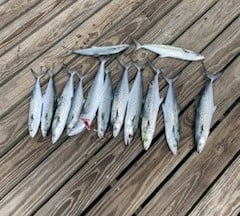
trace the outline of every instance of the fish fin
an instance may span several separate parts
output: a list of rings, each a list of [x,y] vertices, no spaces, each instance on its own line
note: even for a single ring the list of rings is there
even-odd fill
[[[217,72],[214,74],[209,73],[209,72],[206,68],[205,64],[202,62],[201,61],[202,65],[203,71],[206,77],[212,81],[210,82],[213,82],[219,78],[223,73],[223,70],[221,70]]]
[[[214,112],[215,112],[217,107],[216,106],[215,104],[213,111]]]
[[[67,47],[63,44],[61,45],[65,52],[62,57],[65,57],[70,55],[74,53],[74,50]]]
[[[117,61],[122,67],[128,69],[131,65],[132,67],[132,62],[126,63],[124,63],[118,56],[116,59]]]
[[[110,57],[102,56],[98,56],[99,60],[101,63],[105,63],[109,58]]]
[[[162,73],[162,69],[158,68],[154,65],[153,64],[152,62],[148,61],[147,60],[147,64],[154,72],[155,73],[158,75],[160,75]]]
[[[141,48],[142,48],[142,44],[138,41],[136,39],[132,38],[133,41],[135,45],[135,51]]]
[[[46,75],[47,71],[43,72],[44,73],[38,74],[35,70],[34,71],[32,67],[31,69],[30,69],[35,79],[40,79]]]

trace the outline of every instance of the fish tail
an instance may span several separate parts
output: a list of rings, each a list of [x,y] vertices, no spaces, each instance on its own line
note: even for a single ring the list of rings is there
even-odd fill
[[[47,71],[43,72],[40,74],[39,74],[32,68],[30,69],[35,79],[40,79],[46,75]]]
[[[70,69],[67,65],[63,63],[63,67],[67,73],[71,76],[74,76],[76,73],[78,76],[78,71],[73,69]]]
[[[109,69],[105,69],[105,73],[108,74],[110,73],[110,70]]]
[[[142,48],[142,44],[139,44],[141,43],[136,40],[137,39],[132,38],[133,41],[135,45],[135,50],[139,50],[138,49]]]
[[[68,56],[74,53],[74,50],[67,47],[63,44],[61,45],[65,52],[63,56],[64,57]]]
[[[127,69],[132,65],[131,61],[130,63],[124,63],[119,57],[116,59],[119,64],[124,68],[128,68]]]
[[[214,82],[216,80],[222,75],[223,71],[221,70],[217,72],[214,74],[209,73],[209,72],[206,68],[205,64],[202,62],[203,71],[206,77],[212,81],[210,82]]]
[[[147,63],[152,70],[158,75],[162,74],[162,69],[158,68],[155,66],[154,66],[152,62],[148,61],[147,62]]]
[[[108,59],[110,57],[102,56],[98,56],[99,60],[101,63],[105,63]]]

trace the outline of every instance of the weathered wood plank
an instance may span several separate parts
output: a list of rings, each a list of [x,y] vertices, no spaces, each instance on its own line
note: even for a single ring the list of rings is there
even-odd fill
[[[240,214],[240,159],[240,155],[225,172],[221,177],[208,192],[200,201],[190,214],[191,216],[210,215],[215,215],[224,216],[226,215],[231,216],[235,215],[236,216]]]
[[[65,161],[65,166],[70,163],[72,167],[79,167],[81,163],[79,156],[79,153],[86,154],[80,148],[79,151],[74,150],[74,151],[71,153],[76,155],[75,156],[67,157],[67,160],[71,160],[66,163]],[[61,182],[64,181],[64,178],[66,179],[74,170],[73,169],[69,170],[65,167],[64,169],[61,168],[61,172],[58,167],[58,170],[60,175],[62,175],[60,178],[59,182],[58,180],[58,185],[61,185]],[[59,158],[64,156],[65,157],[66,157],[65,152],[62,148],[64,148],[62,146],[60,147],[61,151],[55,154],[57,155],[56,157],[54,156],[54,159],[55,161],[57,157],[60,160]],[[54,181],[52,181],[50,176],[49,175],[49,180],[44,179],[44,181],[43,181],[47,186],[49,181],[51,185],[53,182],[56,187],[56,181],[55,183],[56,176],[52,176],[53,179],[54,177]],[[47,191],[50,193],[48,195],[55,191],[57,189],[55,188],[46,186],[49,188],[46,188],[46,192]],[[65,147],[68,146],[74,145],[73,140],[72,142],[70,138],[69,142],[66,143]],[[46,197],[38,196],[41,200],[36,202],[40,203],[43,202]],[[75,143],[80,143],[78,142],[80,141],[75,138],[73,139]],[[49,170],[51,166],[48,166],[48,169],[44,168],[44,170]],[[33,195],[31,191],[30,194],[29,194],[25,196],[29,197],[29,195]],[[89,145],[89,139],[85,144],[87,145]],[[92,134],[91,134],[94,139],[96,138],[96,136]],[[39,187],[39,185],[36,181],[36,186]],[[29,143],[29,147],[31,147],[32,143]],[[53,175],[54,171],[52,171],[48,174],[52,173]],[[96,149],[98,145],[95,142],[96,147]],[[27,200],[25,200],[26,206],[27,204]],[[39,192],[38,190],[34,190],[34,191]],[[47,163],[51,163],[49,160]],[[65,172],[69,173],[67,174],[67,176]],[[36,176],[36,174],[32,174],[35,176]],[[198,16],[199,16],[199,14],[195,15]],[[39,142],[38,145],[41,145]],[[22,208],[25,208],[23,205]],[[27,166],[25,163],[25,167]],[[42,192],[44,191],[42,190],[40,191]],[[84,144],[83,142],[82,145],[84,145]],[[40,171],[40,170],[41,169],[37,170]],[[43,174],[39,175],[42,176],[42,175]],[[43,194],[46,195],[46,193]],[[53,157],[51,157],[52,158],[53,160]],[[62,163],[61,166],[63,165]],[[77,160],[76,158],[77,156]]]
[[[151,23],[147,22],[146,14],[158,15],[151,21],[154,21],[164,14],[172,5],[173,1],[164,2],[164,4],[158,6],[160,8],[152,7],[156,1],[148,1],[148,5],[146,3],[135,12],[118,24],[107,36],[107,39],[109,42],[111,37],[113,41],[117,38],[124,39],[128,38],[128,35],[132,33],[139,32],[137,33],[144,32],[144,28],[151,26]],[[7,123],[9,118],[12,120],[17,120],[19,115],[23,116],[23,112],[27,116],[27,110],[29,98],[24,101],[27,104],[22,103],[15,109],[5,117],[3,119],[0,125],[1,129],[5,132],[2,136],[2,141],[0,145],[0,155],[4,154],[12,145],[12,143],[15,143],[15,139],[19,139],[19,137],[22,137],[22,133],[19,133],[15,130],[22,127],[19,127],[14,124],[19,124],[19,120],[18,122],[9,121],[11,125],[7,124],[6,126],[4,123]],[[29,89],[32,89],[27,85],[32,85],[34,81],[32,76],[28,71],[27,76],[22,80],[21,76],[5,88],[11,89],[9,93],[14,92],[15,97],[11,96],[13,100],[8,100],[8,97],[4,97],[5,103],[3,104],[8,104],[14,100],[17,100],[19,96],[21,99],[21,94],[24,90],[30,92]],[[67,77],[63,74],[58,74],[56,82],[59,90],[61,89],[65,82]],[[102,29],[107,31],[107,27],[106,27],[113,18],[110,17],[110,19],[103,23],[102,21],[103,26],[99,25],[99,33]],[[84,60],[84,65],[91,65],[88,57],[88,61]],[[26,120],[21,122],[23,128],[25,128],[27,118]],[[116,16],[115,20],[122,17],[118,14],[114,13]],[[87,29],[88,26],[93,26],[89,24],[90,25],[83,26],[82,30]],[[18,86],[18,91],[15,92],[15,88],[11,88],[14,86]],[[103,10],[101,14],[106,14],[108,11]],[[153,11],[148,10],[151,8],[157,9]],[[116,75],[119,70],[113,71]],[[101,20],[97,15],[96,20]],[[51,59],[49,55],[47,59]],[[13,131],[13,129],[15,133],[9,133]],[[125,16],[124,15],[121,11],[121,15]],[[23,87],[26,89],[19,89]],[[148,13],[145,13],[147,9]],[[9,130],[5,130],[6,127]],[[90,33],[85,32],[89,35]],[[100,39],[103,41],[105,39]],[[8,142],[4,141],[8,140]]]
[[[63,189],[52,198],[40,211],[39,216],[45,212],[49,214],[54,214],[59,213],[58,210],[62,210],[63,205],[70,200],[74,200],[73,204],[69,204],[71,208],[75,207],[77,211],[82,211],[98,196],[107,186],[128,164],[131,160],[130,157],[133,158],[140,152],[142,148],[141,146],[137,146],[127,151],[122,144],[122,140],[114,140],[102,149],[100,154],[93,158],[94,161],[99,161],[98,165],[89,164],[74,177],[72,179],[69,183],[65,185]],[[235,22],[230,28],[226,29],[223,35],[214,42],[207,50],[207,51],[203,53],[211,59],[205,63],[209,64],[216,65],[220,55],[222,58],[222,62],[228,62],[228,59],[231,58],[227,52],[237,46],[239,35],[236,35],[236,33],[240,22]],[[179,81],[181,86],[176,90],[184,89],[181,100],[186,106],[192,98],[192,93],[186,97],[183,96],[186,95],[185,91],[189,92],[188,82],[191,82],[195,85],[190,88],[199,92],[199,88],[203,85],[203,80],[200,74],[196,74],[192,79],[193,73],[197,71],[196,67],[191,66],[183,73],[190,74],[185,78]],[[109,160],[110,154],[113,158],[110,167],[110,161],[104,169],[102,161]],[[72,197],[72,194],[76,191],[81,191],[78,197],[76,196]],[[234,89],[239,81],[237,79],[233,88],[229,89],[229,93]],[[93,172],[96,178],[89,178]],[[201,33],[196,40],[201,41]],[[234,51],[235,55],[239,52],[239,48]],[[158,133],[162,128],[162,127],[157,129]],[[56,206],[56,209],[53,209],[52,206]],[[225,44],[227,40],[230,44]],[[89,189],[85,186],[89,184]],[[230,43],[231,38],[234,40]],[[223,101],[227,100],[223,97]],[[220,114],[217,118],[221,118]],[[65,196],[65,200],[61,198]],[[137,196],[135,200],[139,200]],[[236,99],[236,96],[231,99]],[[161,120],[157,122],[160,124]],[[189,32],[185,33],[189,35]],[[217,66],[221,68],[221,65]],[[218,103],[222,104],[222,101]],[[109,149],[113,149],[110,152]],[[235,35],[235,40],[233,37]],[[127,206],[128,201],[126,201]]]
[[[0,25],[0,29],[1,29],[12,21],[17,18],[36,5],[41,1],[39,0],[12,0],[3,4],[0,8],[0,21],[1,19]]]
[[[0,100],[0,116],[4,115],[11,107],[13,107],[29,95],[33,84],[33,78],[29,71],[31,67],[35,68],[39,68],[39,65],[47,65],[49,61],[55,63],[56,71],[60,71],[63,59],[55,58],[63,54],[63,50],[60,42],[41,57],[35,61],[7,83],[4,86],[0,87],[0,97],[4,98],[5,102],[3,104]],[[109,34],[98,42],[99,45],[103,43],[110,44],[125,42],[129,35],[137,36],[142,34],[150,27],[174,5],[179,2],[179,0],[169,1],[164,1],[156,6],[155,1],[151,0],[146,2],[141,9],[131,14],[127,21],[124,21],[118,24],[117,29],[113,29]],[[108,12],[115,9],[111,7],[91,17],[91,20],[84,23],[71,33],[64,40],[68,46],[76,46],[75,41],[85,46],[89,46],[97,40],[119,21],[122,15]],[[91,79],[94,74],[97,64],[95,59],[87,58],[79,58],[75,61],[83,66],[82,71],[92,74]],[[76,56],[71,56],[63,60],[66,64],[77,57]],[[122,10],[126,14],[133,9],[129,6]],[[12,86],[17,86],[18,91]],[[154,13],[151,8],[155,8]],[[60,77],[64,77],[62,74]]]
[[[139,214],[139,216],[148,215],[178,215],[186,215],[187,212],[211,183],[240,149],[239,144],[240,134],[235,132],[240,130],[240,121],[236,121],[240,116],[240,104],[238,103],[234,109],[221,123],[214,131],[209,138],[205,151],[200,154],[194,153],[182,166],[174,175],[161,189],[146,207]]]
[[[1,124],[1,130],[3,133],[1,137],[2,137],[1,143],[3,144],[1,150],[2,153],[6,152],[6,150],[10,148],[9,147],[8,143],[13,136],[11,135],[6,137],[7,133],[15,134],[14,135],[15,136],[13,143],[17,141],[15,141],[16,136],[18,141],[23,136],[23,132],[26,136],[26,129],[27,127],[26,118],[20,123],[25,123],[20,126],[15,127],[15,128],[9,125],[9,127],[4,128],[3,124]],[[108,11],[114,10],[119,7],[117,3],[116,5],[115,3],[120,1],[116,1],[111,4],[109,4],[107,8],[101,12],[102,16]],[[2,123],[4,123],[9,120],[12,124],[13,120],[17,117],[14,115],[21,115],[22,117],[22,113],[17,109],[15,114],[11,116],[8,116],[12,119],[3,119]],[[46,152],[39,157],[36,162],[41,161],[43,157],[45,157],[52,148],[45,148]],[[120,10],[119,13],[115,13],[116,19],[117,21],[117,16],[120,20],[121,16],[124,17],[125,14]],[[27,104],[23,106],[21,105],[22,108],[26,114],[28,110],[28,105]],[[124,3],[126,4],[122,4],[122,6],[128,6],[128,10],[126,10],[126,14],[131,9],[129,6],[129,2]],[[32,146],[32,142],[33,142],[29,137],[28,139],[29,145]],[[15,180],[19,178],[14,178],[16,179],[10,182],[13,186],[15,184]],[[50,138],[43,142],[50,143]],[[32,166],[31,161],[30,159],[29,161],[29,165]],[[3,188],[1,192],[5,194],[6,190],[5,193]],[[65,79],[68,77],[64,73]],[[15,130],[17,130],[20,129],[19,133]],[[111,22],[111,18],[107,21]],[[13,130],[9,129],[10,126]],[[17,160],[16,158],[16,163],[18,163]],[[109,23],[105,23],[105,25],[107,24]],[[23,145],[25,145],[25,141],[24,143]],[[23,167],[24,169],[27,167]],[[22,146],[21,145],[19,142],[20,146]],[[9,183],[8,186],[10,186]]]
[[[33,9],[26,12],[20,17],[11,23],[1,30],[0,35],[0,56],[2,55],[11,48],[18,43],[23,40],[28,36],[35,31],[40,28],[40,26],[46,23],[60,12],[73,3],[76,0],[63,0],[59,1],[53,0],[49,0],[51,1],[42,1],[35,7]]]
[[[1,70],[0,79],[0,86],[16,74],[20,70],[32,61],[41,55],[55,43],[77,27],[98,10],[111,1],[112,0],[95,1],[97,0],[84,0],[82,1],[77,1],[62,13],[58,15],[44,26],[37,31],[32,34],[28,39],[23,41],[17,46],[13,48],[8,52],[4,55],[0,57]]]
[[[193,143],[193,133],[194,105],[191,105],[181,117],[181,145],[177,156],[175,157],[170,153],[165,141],[165,137],[161,136],[152,147],[135,165],[132,169],[128,171],[120,181],[100,200],[89,214],[90,215],[132,215],[146,199],[186,155],[194,146]],[[126,163],[129,163],[128,158],[123,155],[126,153],[124,150],[117,161],[113,161],[112,166],[105,169],[101,167],[103,171],[98,176],[93,184],[97,184],[98,188],[103,185],[108,185],[103,181],[106,181],[106,173],[111,173],[119,167],[125,166]],[[227,100],[228,96],[222,97],[219,89],[223,88],[220,80],[214,87],[216,91],[215,98],[215,102],[218,106],[218,116],[214,118],[214,122],[221,118],[223,113],[226,111],[228,104],[234,101],[239,95],[235,94],[232,99]],[[231,65],[224,74],[224,77],[228,77],[228,73],[230,78],[236,77],[237,72],[237,67],[240,63],[240,58],[238,61]],[[139,142],[136,142],[130,151],[130,153],[127,151],[127,155],[136,154],[135,152],[140,152]],[[163,125],[158,121],[158,126],[157,131],[163,130]],[[83,176],[87,176],[94,171],[89,169]],[[79,179],[75,178],[71,179],[77,182],[83,180],[79,175]],[[60,207],[60,203],[64,203],[64,200],[57,199],[60,202],[55,205]],[[76,188],[69,185],[71,192],[75,190]],[[228,93],[232,91],[232,89],[229,85],[229,89],[225,89]],[[179,90],[178,85],[176,82],[176,90]],[[236,87],[238,81],[237,79],[234,86]],[[70,195],[66,195],[66,199],[72,194],[68,193]],[[194,87],[200,91],[199,87]],[[97,163],[95,167],[99,167]],[[86,189],[91,191],[91,188]],[[104,160],[104,154],[103,156],[102,160]],[[90,186],[94,188],[94,185]]]

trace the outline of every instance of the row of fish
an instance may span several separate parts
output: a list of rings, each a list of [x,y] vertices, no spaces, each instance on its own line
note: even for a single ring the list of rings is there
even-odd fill
[[[100,138],[104,137],[110,120],[112,125],[113,133],[113,137],[117,137],[123,126],[124,130],[124,143],[129,146],[134,136],[141,123],[141,135],[144,148],[146,151],[151,144],[154,136],[159,109],[162,103],[163,114],[165,125],[165,134],[168,145],[173,154],[176,154],[180,139],[179,116],[180,110],[176,98],[173,86],[174,81],[178,78],[170,79],[163,75],[162,70],[157,68],[150,63],[149,65],[155,73],[151,82],[148,88],[144,103],[143,102],[143,84],[142,69],[140,65],[136,63],[131,63],[125,64],[120,62],[124,69],[115,89],[113,89],[109,71],[105,69],[106,58],[100,57],[100,65],[91,87],[87,94],[86,101],[83,95],[83,82],[84,78],[76,71],[68,71],[70,76],[62,91],[61,95],[57,100],[57,106],[55,111],[55,106],[56,92],[52,72],[48,70],[49,78],[48,86],[43,97],[40,85],[40,80],[45,74],[37,76],[36,73],[32,71],[36,79],[30,103],[29,120],[28,119],[29,133],[31,137],[35,136],[41,123],[42,134],[45,138],[51,127],[52,135],[52,143],[56,143],[62,134],[66,126],[67,128],[67,133],[70,137],[81,132],[85,129],[89,129],[96,115],[97,115],[97,133]],[[196,119],[195,138],[197,146],[197,151],[201,152],[206,142],[209,132],[212,118],[215,107],[213,104],[213,96],[212,83],[219,75],[210,75],[207,71],[206,73],[210,81],[206,86],[200,99],[196,115]],[[153,44],[141,45],[138,41],[134,40],[137,49],[144,48],[154,52],[158,54],[162,57],[170,57],[193,61],[205,59],[201,55],[189,50],[170,46]],[[91,55],[98,56],[116,54],[121,52],[129,47],[129,45],[124,44],[114,46],[98,47],[76,50],[71,50],[65,47],[70,53],[82,55]],[[163,76],[168,84],[168,90],[164,103],[159,91],[159,75]],[[137,67],[137,73],[131,89],[129,90],[128,69],[133,66]],[[75,89],[73,84],[75,74],[79,77],[79,82]]]

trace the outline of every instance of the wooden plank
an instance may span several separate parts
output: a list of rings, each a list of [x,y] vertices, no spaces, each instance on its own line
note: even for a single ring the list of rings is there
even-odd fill
[[[48,22],[51,19],[64,9],[72,4],[75,0],[66,1],[66,0],[61,1],[51,0],[49,1],[42,1],[35,7],[31,10],[26,11],[22,16],[17,19],[16,19],[11,23],[1,30],[0,35],[0,56],[1,56],[7,51],[11,48],[18,43],[23,40],[32,33]]]
[[[20,70],[32,61],[41,55],[55,43],[61,39],[77,27],[98,10],[111,1],[112,0],[95,1],[97,0],[84,0],[82,1],[77,1],[70,7],[61,13],[37,31],[32,34],[28,39],[23,41],[17,46],[13,48],[8,52],[4,55],[0,57],[1,70],[0,79],[0,86],[16,74]]]
[[[0,116],[3,116],[11,107],[15,107],[21,101],[30,95],[30,90],[33,84],[33,78],[29,71],[31,67],[39,69],[39,65],[48,65],[49,61],[55,63],[56,71],[60,72],[62,65],[62,58],[55,58],[63,54],[63,50],[60,42],[33,63],[4,85],[5,86],[0,87],[0,97],[4,98],[5,102],[0,101]],[[128,19],[128,22],[123,22],[119,23],[117,29],[112,30],[108,35],[99,41],[99,44],[106,43],[120,43],[126,41],[129,35],[137,36],[142,34],[145,30],[153,25],[162,16],[180,0],[168,1],[163,1],[156,8],[155,1],[151,0],[146,2],[141,9],[131,15],[132,19]],[[70,34],[64,39],[65,43],[69,46],[76,46],[76,40],[78,44],[82,44],[89,47],[92,43],[96,43],[96,40],[104,34],[120,20],[124,16],[108,12],[112,9],[113,10],[119,5],[113,4],[116,6],[101,11],[101,12],[91,17],[91,20],[86,22]],[[91,79],[95,71],[98,63],[96,63],[95,59],[87,58],[78,58],[77,62],[83,66],[83,71],[92,74]],[[121,10],[128,14],[135,6],[136,1],[132,1],[132,4]],[[76,60],[76,56],[71,56],[63,61],[66,63],[70,62],[74,57]],[[58,77],[61,77],[62,81],[66,81],[63,74]],[[155,8],[155,12],[152,13],[151,7]],[[17,86],[18,92],[14,87],[12,86]],[[96,66],[93,70],[92,65]]]
[[[26,134],[26,126],[27,128],[26,118],[21,122],[21,126],[18,126],[13,130],[10,129],[11,126],[4,128],[3,124],[1,126],[2,130],[1,131],[6,135],[2,135],[2,149],[1,147],[2,154],[6,152],[6,150],[10,148],[9,146],[9,142],[12,136],[10,133],[15,135],[13,141],[14,140],[12,144],[16,143],[16,140],[18,140],[23,137],[23,134],[27,135]],[[37,158],[34,157],[31,159],[36,160],[34,164],[37,164],[52,151],[55,147],[45,148],[47,147],[47,143],[51,143],[49,137],[47,140],[37,139],[33,141],[34,140],[31,140],[28,136],[28,145],[33,146],[33,142],[37,144],[39,142],[41,142],[46,143],[46,147],[44,144],[40,144],[42,145],[46,152],[45,153],[41,153],[41,156]],[[106,14],[106,10],[109,11],[114,10],[119,7],[119,5],[114,3],[119,2],[118,0],[107,6],[106,9],[101,12],[101,15]],[[13,116],[10,116],[11,120],[10,119],[11,124],[12,122],[16,117],[15,115],[22,115],[21,111],[17,109]],[[25,171],[26,173],[33,168],[32,160],[28,160],[30,166],[28,167],[31,168],[26,170],[26,164],[22,167]],[[18,178],[13,178],[15,179],[10,182],[12,183],[7,185],[9,191],[10,188],[12,184],[12,186],[20,179]],[[120,17],[125,15],[120,9],[119,13],[114,13],[116,17],[116,21],[118,16],[119,19]],[[26,113],[27,115],[28,110],[28,106],[27,104],[23,106],[21,105],[23,109],[22,111]],[[22,159],[23,154],[22,154],[19,159],[15,158],[15,163],[18,164],[20,159],[21,161]],[[129,6],[129,2],[124,3],[126,4],[122,4],[122,6],[128,6],[129,11],[131,9]],[[5,189],[2,189],[0,195],[1,197],[5,193],[6,193]],[[26,145],[25,141],[18,144],[20,147],[21,145],[25,146]],[[5,158],[10,158],[12,157],[8,155],[7,157],[4,157],[3,161],[7,160],[9,160]],[[24,172],[20,172],[21,179],[24,176]],[[101,141],[99,145],[100,146],[105,142]],[[3,123],[9,120],[5,119],[3,119]],[[64,79],[68,78],[65,74],[62,74],[66,77]],[[32,150],[28,149],[32,152],[35,148],[35,146]],[[26,150],[26,154],[25,156],[29,155],[28,154]],[[107,21],[112,22],[110,18],[109,20]],[[17,130],[20,129],[19,134]],[[128,10],[126,10],[126,13],[128,13]],[[65,136],[66,137],[62,139],[64,140],[67,137]],[[10,159],[9,163],[12,163]],[[16,136],[18,138],[15,140]],[[95,136],[95,134],[92,135]],[[18,122],[19,124],[19,119]]]
[[[48,166],[47,170],[44,166],[44,163],[42,163],[43,169],[44,170],[49,172],[48,180],[44,179],[43,181],[46,187],[44,190],[40,190],[44,194],[40,196],[36,196],[41,199],[36,201],[39,206],[47,197],[48,196],[56,190],[57,186],[61,185],[64,180],[74,172],[76,168],[81,166],[81,161],[83,157],[78,156],[81,155],[86,155],[88,151],[83,151],[83,149],[75,150],[71,153],[75,155],[70,156],[72,157],[66,157],[65,150],[64,151],[62,146],[58,149],[59,151],[54,152],[54,157],[52,154],[48,161],[46,159],[45,162],[48,163],[53,163],[49,160],[57,160],[55,159],[62,160],[59,158],[63,157],[67,158],[65,159],[70,161],[64,162],[64,168],[62,163],[60,169],[55,167],[51,168],[52,167],[48,165]],[[68,147],[72,145],[78,144],[82,140],[85,133],[81,134],[83,135],[79,141],[79,137],[74,137],[76,138],[69,139],[69,142],[65,143],[64,148],[65,149],[67,145]],[[58,184],[56,184],[56,176],[53,176],[54,171],[49,169],[54,169],[56,168],[60,175],[58,180]],[[33,190],[30,194],[25,194],[28,198],[33,195],[33,191],[37,192],[39,192],[39,190],[35,190],[32,188],[30,189]],[[96,139],[96,135],[91,133],[89,139],[92,140]],[[83,147],[85,144],[85,147],[89,145],[89,140],[87,141],[82,143]],[[96,143],[92,142],[95,146],[95,150],[100,144],[96,142]],[[70,163],[73,169],[66,168],[65,166],[69,165]],[[28,149],[32,145],[34,144],[30,142],[29,141]],[[41,173],[38,179],[40,180],[43,173]],[[39,183],[35,182],[36,186],[39,187]],[[24,164],[25,172],[27,164]],[[26,206],[28,201],[25,198],[25,200]],[[25,207],[24,205],[20,205],[23,206],[20,208],[24,209]],[[29,199],[29,200],[33,206],[32,200]],[[37,174],[36,173],[32,175],[36,177]],[[38,172],[39,172],[41,168],[39,166]],[[40,154],[37,158],[42,157]],[[41,143],[36,144],[41,146]],[[22,186],[28,184],[23,184],[21,183]],[[54,184],[50,186],[48,183],[52,184]],[[197,7],[195,9],[199,11]],[[197,17],[200,14],[196,14]],[[25,153],[26,155],[29,153]],[[53,178],[54,180],[50,179]],[[28,193],[27,191],[24,192]],[[50,176],[51,173],[52,176]]]
[[[5,2],[0,8],[0,21],[1,19],[0,26],[0,30],[2,30],[2,28],[23,14],[28,10],[37,5],[40,1],[41,0],[10,0],[12,1]]]
[[[182,215],[186,215],[187,212],[211,183],[240,149],[239,144],[240,134],[235,132],[240,130],[240,121],[236,121],[240,116],[240,103],[238,103],[234,109],[221,123],[214,131],[209,138],[208,143],[204,151],[200,155],[196,153],[192,154],[191,156],[174,175],[161,189],[139,214],[139,216],[148,215]],[[230,194],[226,196],[232,196]]]
[[[228,215],[236,216],[240,214],[240,201],[239,203],[240,197],[240,155],[237,158],[214,185],[202,199],[189,215],[193,216],[208,215],[217,215],[221,216]]]
[[[39,215],[43,214],[44,212],[48,212],[48,214],[55,214],[62,210],[63,205],[65,209],[67,203],[71,206],[69,212],[76,211],[80,212],[86,208],[109,184],[130,162],[134,158],[141,152],[142,148],[139,144],[139,139],[137,138],[130,149],[125,149],[122,145],[122,140],[117,140],[115,139],[104,147],[92,160],[100,162],[96,164],[92,163],[88,164],[73,177],[69,183],[68,183],[40,210]],[[225,30],[223,35],[214,42],[204,53],[208,58],[207,64],[210,63],[216,65],[220,55],[222,58],[222,62],[227,62],[231,58],[228,53],[239,53],[239,48],[232,52],[228,52],[235,47],[238,47],[237,43],[239,43],[238,39],[239,35],[236,35],[239,24],[239,22],[235,22],[232,26]],[[202,75],[195,72],[200,68],[193,65],[185,70],[183,74],[188,74],[188,76],[178,81],[177,91],[179,94],[183,105],[188,104],[197,93],[204,83]],[[129,200],[125,199],[127,194],[124,194],[121,201],[114,203],[121,205],[120,210],[124,204],[127,211],[119,213],[125,216],[125,213],[130,211],[126,206],[134,209],[134,205],[129,205]],[[161,158],[167,155],[169,156],[168,150],[165,145],[165,150],[161,156],[152,156],[146,159],[152,161],[150,158]],[[186,96],[185,90],[189,92],[189,82],[193,84],[190,89],[192,89],[191,94]],[[237,78],[233,88],[229,89],[229,93],[237,86],[239,81]],[[136,194],[132,194],[131,199],[136,196],[135,202],[140,199]],[[223,98],[223,100],[217,102],[221,104],[228,99],[227,98]],[[163,128],[162,126],[156,129],[158,134]],[[81,191],[77,197],[77,195],[73,197],[76,191]],[[200,33],[198,40],[200,44],[202,37]],[[106,161],[107,159],[106,167],[104,167],[102,161]],[[154,146],[155,147],[152,153],[157,151],[158,147]],[[157,125],[162,125],[161,119],[160,119]],[[220,112],[216,119],[221,118]],[[232,100],[236,99],[237,95],[234,95]],[[145,169],[140,175],[147,172]],[[69,200],[73,200],[73,203],[69,203]],[[95,178],[91,177],[94,172]],[[227,40],[230,44],[225,44]],[[111,155],[112,160],[108,159]],[[170,162],[176,162],[174,159]],[[236,69],[234,73],[238,73]],[[61,198],[65,196],[65,200]],[[230,42],[231,38],[234,41]],[[56,208],[51,207],[56,205]],[[182,88],[183,93],[180,92]],[[236,36],[234,40],[233,36]],[[193,146],[189,146],[190,149]],[[179,158],[181,160],[183,156]],[[112,204],[108,206],[114,206]]]
[[[151,148],[141,158],[114,186],[94,207],[89,213],[89,215],[132,215],[146,199],[169,174],[194,146],[192,133],[193,135],[194,104],[181,116],[181,134],[182,138],[181,141],[182,145],[181,145],[177,156],[175,157],[170,153],[165,141],[165,137],[161,136]],[[135,153],[140,148],[139,143],[134,143],[134,146],[128,152],[124,151],[113,161],[112,166],[101,167],[102,172],[99,175],[91,185],[94,189],[96,184],[97,188],[101,188],[104,185],[108,185],[103,181],[107,181],[106,176],[108,173],[117,172],[118,167],[126,167],[127,161],[128,158],[124,156],[125,154],[130,155]],[[218,107],[218,117],[214,117],[214,122],[221,118],[223,113],[226,111],[228,104],[232,102],[238,96],[236,92],[232,99],[226,100],[227,96],[221,99],[221,93],[217,90],[222,88],[220,81],[214,87],[216,90],[215,100]],[[79,172],[78,177],[71,180],[72,185],[68,184],[71,192],[75,191],[79,187],[73,187],[79,183],[81,189],[81,182],[88,180],[81,177],[88,176],[95,170],[87,169],[86,173]],[[224,77],[227,77],[228,73],[231,73],[230,78],[235,77],[237,73],[237,67],[240,63],[240,59],[228,68]],[[59,203],[55,203],[58,208],[70,197],[72,193],[68,193],[64,199],[57,199]],[[158,130],[162,130],[164,125],[158,123]],[[232,91],[232,89],[229,85],[229,89],[225,89],[228,93]],[[92,188],[86,188],[87,192],[90,196],[89,192]],[[103,156],[101,160],[104,160],[104,154],[102,150],[102,155],[98,156]],[[234,85],[235,87],[237,84],[237,79]],[[95,166],[98,167],[98,162]],[[51,199],[55,200],[54,197]],[[61,189],[59,193],[61,194]],[[50,199],[50,204],[52,203]],[[89,179],[88,182],[90,184]]]

